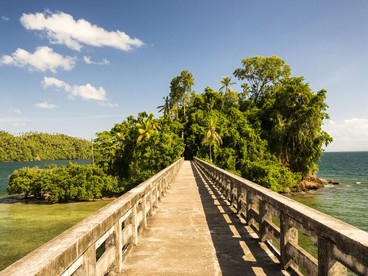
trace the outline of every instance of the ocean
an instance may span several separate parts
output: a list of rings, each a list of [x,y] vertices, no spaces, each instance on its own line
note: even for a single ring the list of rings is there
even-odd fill
[[[339,219],[368,232],[368,152],[328,152],[324,153],[319,163],[318,177],[327,180],[335,180],[339,182],[339,185],[330,185],[318,190],[296,195],[290,197],[302,203]]]

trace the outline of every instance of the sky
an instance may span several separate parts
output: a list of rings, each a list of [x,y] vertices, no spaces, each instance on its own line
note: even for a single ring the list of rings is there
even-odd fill
[[[277,55],[292,67],[292,76],[303,76],[315,92],[326,88],[329,119],[324,122],[323,128],[334,138],[334,142],[327,147],[325,151],[368,151],[368,0],[328,0],[324,1],[276,0],[263,1],[255,0],[111,0],[107,1],[93,0],[64,1],[56,0],[1,0],[0,5],[0,129],[15,135],[30,131],[66,134],[75,137],[90,139],[98,132],[109,130],[128,116],[144,111],[158,115],[156,107],[163,104],[163,98],[169,94],[170,80],[184,70],[189,70],[195,78],[194,90],[199,94],[208,86],[214,89],[220,89],[219,81],[225,76],[230,76],[237,84],[232,88],[240,92],[240,82],[233,75],[234,70],[241,67],[241,60],[248,57]]]

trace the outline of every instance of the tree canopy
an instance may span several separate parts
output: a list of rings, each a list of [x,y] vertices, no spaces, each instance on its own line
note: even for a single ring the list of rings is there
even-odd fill
[[[51,134],[35,132],[29,132],[16,136],[0,130],[0,162],[9,161],[23,161],[46,160],[64,160],[87,159],[91,158],[91,142],[83,139],[72,137],[62,134]]]
[[[190,100],[185,106],[177,104],[175,109],[176,115],[175,120],[183,126],[186,149],[199,158],[207,159],[221,167],[236,173],[276,191],[284,191],[296,185],[302,178],[314,173],[317,169],[317,163],[323,151],[322,146],[330,143],[332,139],[322,128],[323,120],[327,118],[326,91],[322,90],[314,93],[302,77],[292,77],[290,66],[277,56],[265,57],[255,57],[242,59],[242,66],[234,71],[234,75],[240,82],[241,92],[234,91],[230,86],[235,84],[230,77],[223,77],[220,81],[221,86],[219,92],[207,86],[200,95],[192,91]],[[171,83],[170,94],[165,98],[165,102],[177,102],[174,89],[179,82],[181,76],[175,76]],[[225,93],[220,92],[224,89]]]

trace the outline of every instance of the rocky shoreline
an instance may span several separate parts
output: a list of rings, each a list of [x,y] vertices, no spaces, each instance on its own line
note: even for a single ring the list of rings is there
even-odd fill
[[[299,182],[298,185],[291,189],[292,192],[306,192],[312,190],[317,190],[326,186],[327,185],[340,185],[339,181],[335,180],[326,180],[318,177],[314,175],[310,175]]]

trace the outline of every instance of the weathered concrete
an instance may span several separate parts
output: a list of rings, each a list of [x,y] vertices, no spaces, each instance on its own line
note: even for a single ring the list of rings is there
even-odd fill
[[[281,270],[277,260],[263,243],[252,237],[253,231],[241,223],[234,213],[230,212],[229,208],[220,197],[218,192],[212,186],[207,184],[207,179],[203,177],[189,161],[185,161],[179,171],[171,187],[166,194],[153,216],[149,219],[147,228],[140,236],[138,245],[131,250],[123,264],[123,275],[284,275],[288,273]]]
[[[272,248],[271,243],[281,250],[275,250],[283,267],[308,275],[347,275],[348,268],[358,275],[368,275],[368,233],[332,217],[276,193],[257,184],[221,169],[196,158],[194,163],[232,205],[240,215],[246,219],[247,225],[251,226],[258,236]],[[299,243],[299,233],[308,236],[310,240],[316,246],[318,259]],[[278,220],[280,227],[276,226]]]

